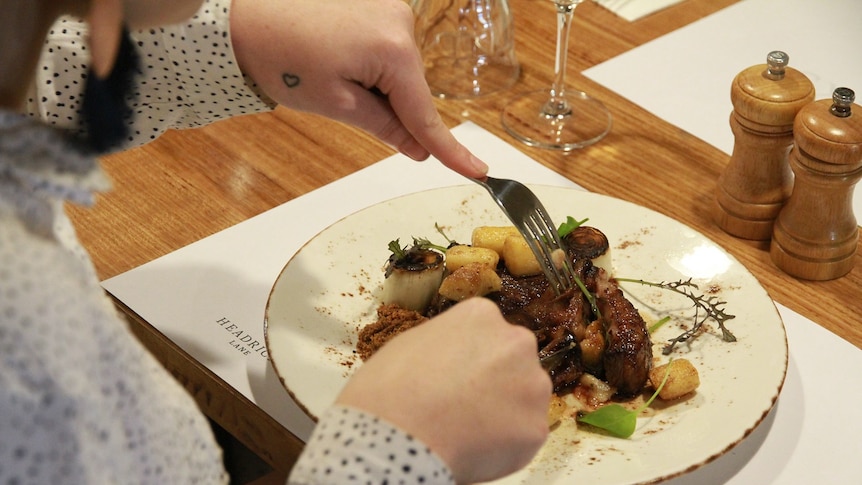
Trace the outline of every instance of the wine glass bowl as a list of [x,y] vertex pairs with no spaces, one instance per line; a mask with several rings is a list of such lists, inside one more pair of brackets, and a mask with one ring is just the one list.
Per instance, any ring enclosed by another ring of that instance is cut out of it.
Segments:
[[508,0],[412,0],[411,4],[416,18],[415,35],[425,68],[425,76],[433,95],[441,98],[458,99],[473,98],[510,88],[517,80],[521,71],[514,50],[514,34]]
[[584,0],[553,0],[556,8],[557,18],[556,60],[554,81],[550,89],[530,92],[517,97],[504,108],[501,118],[504,129],[511,135],[527,145],[557,150],[568,151],[584,147],[598,142],[610,131],[612,120],[610,113],[601,102],[581,91],[566,89],[565,76],[569,34],[574,8]]

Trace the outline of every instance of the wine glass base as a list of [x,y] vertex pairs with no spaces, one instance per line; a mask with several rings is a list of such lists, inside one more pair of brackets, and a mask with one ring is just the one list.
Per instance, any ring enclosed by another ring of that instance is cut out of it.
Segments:
[[471,99],[508,89],[516,82],[520,74],[520,67],[517,62],[505,63],[500,60],[487,60],[483,63],[467,63],[459,61],[454,62],[438,59],[433,64],[426,63],[425,76],[433,95],[442,99]]
[[601,102],[580,91],[566,91],[561,103],[551,103],[549,91],[545,90],[527,93],[516,98],[505,107],[502,114],[502,125],[508,133],[520,141],[530,146],[566,151],[582,148],[598,142],[610,131],[612,119],[608,110]]

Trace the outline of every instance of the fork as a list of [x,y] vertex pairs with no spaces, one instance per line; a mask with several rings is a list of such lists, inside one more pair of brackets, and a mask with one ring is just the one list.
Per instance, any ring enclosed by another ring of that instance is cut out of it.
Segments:
[[486,180],[472,179],[477,183],[487,189],[495,201],[523,236],[557,295],[575,286],[575,277],[568,258],[554,258],[553,253],[560,251],[566,251],[550,216],[540,201],[530,189],[521,183],[513,180],[486,177]]

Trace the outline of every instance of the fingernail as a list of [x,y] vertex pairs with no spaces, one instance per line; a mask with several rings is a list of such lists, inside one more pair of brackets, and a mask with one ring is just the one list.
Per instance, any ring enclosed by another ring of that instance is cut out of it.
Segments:
[[474,168],[478,171],[483,175],[487,174],[489,168],[487,164],[473,155],[471,155],[470,160]]

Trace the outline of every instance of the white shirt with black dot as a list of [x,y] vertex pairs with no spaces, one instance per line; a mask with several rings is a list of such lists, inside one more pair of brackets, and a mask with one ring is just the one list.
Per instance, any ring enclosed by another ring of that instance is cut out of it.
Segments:
[[386,485],[415,484],[454,485],[454,480],[449,469],[436,454],[425,445],[391,424],[378,417],[347,406],[333,406],[324,413],[307,444],[302,456],[293,469],[289,479],[289,485],[366,484]]
[[[157,29],[132,32],[132,37],[141,59],[141,73],[136,82],[130,133],[124,147],[140,145],[155,139],[166,130],[198,127],[227,117],[270,110],[275,106],[239,69],[232,48],[229,32],[229,0],[206,0],[195,17],[184,23]],[[402,484],[455,484],[448,467],[423,444],[385,421],[354,409],[337,406],[327,411],[321,419],[290,477],[290,484],[336,484],[347,483]],[[52,125],[66,129],[83,130],[80,121],[81,99],[87,74],[89,58],[86,44],[87,26],[79,20],[65,17],[54,25],[46,42],[35,82],[31,88],[27,106],[29,113]],[[202,474],[211,473],[223,480],[217,458],[201,453],[198,462],[187,464]],[[0,441],[0,459],[4,451],[4,445]]]
[[[129,120],[130,132],[125,147],[135,146],[154,140],[166,130],[198,127],[232,116],[271,110],[275,106],[239,68],[231,44],[229,24],[230,0],[207,0],[195,16],[184,23],[158,28],[130,32],[140,59],[141,72],[135,82],[133,118]],[[86,23],[66,16],[52,26],[44,46],[34,85],[30,88],[27,111],[53,125],[68,129],[81,130],[80,115],[82,96],[89,65]]]
[[80,153],[55,131],[25,116],[0,110],[0,484],[228,484],[228,477],[222,464],[222,455],[209,424],[192,399],[131,332],[101,288],[94,269],[63,210],[63,201],[87,202],[93,190],[104,188],[105,181],[94,158]]

